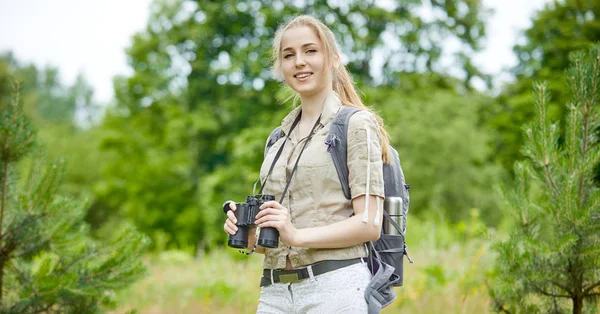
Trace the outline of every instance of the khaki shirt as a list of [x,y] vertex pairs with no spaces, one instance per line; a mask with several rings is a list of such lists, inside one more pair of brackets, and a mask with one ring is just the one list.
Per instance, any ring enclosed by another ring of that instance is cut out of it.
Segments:
[[[320,122],[315,129],[314,135],[304,150],[294,174],[282,205],[289,209],[292,223],[297,229],[324,226],[349,218],[354,211],[350,200],[345,198],[331,155],[327,151],[326,142],[332,120],[341,107],[341,102],[336,93],[332,92],[325,100]],[[368,194],[384,197],[380,135],[376,120],[370,112],[364,110],[354,114],[350,119],[348,129],[348,154],[349,182],[352,198],[367,194],[367,186],[369,189]],[[264,269],[280,269],[286,267],[286,256],[288,256],[294,268],[311,264],[324,260],[341,260],[367,256],[366,246],[362,244],[344,248],[326,249],[319,249],[285,246],[280,240],[278,248],[265,249]],[[272,194],[278,202],[306,139],[299,139],[295,129],[290,136],[263,190],[263,194]],[[261,182],[263,182],[275,157],[300,110],[300,106],[290,112],[282,121],[283,136],[270,148],[266,155],[260,171]],[[377,205],[383,210],[383,205],[378,201]]]

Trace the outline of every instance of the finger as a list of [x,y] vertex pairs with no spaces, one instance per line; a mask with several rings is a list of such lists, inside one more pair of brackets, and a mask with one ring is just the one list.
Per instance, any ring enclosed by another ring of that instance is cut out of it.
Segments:
[[284,223],[280,221],[267,221],[257,225],[261,228],[267,228],[269,227],[274,228],[280,230],[284,225]]
[[231,230],[235,232],[233,233],[237,232],[238,228],[232,221],[228,219],[227,221],[226,219],[225,225]]
[[255,217],[255,221],[265,216],[270,215],[276,215],[282,211],[272,208],[266,208],[261,210],[260,210],[256,216]]
[[227,212],[227,216],[229,220],[230,220],[235,224],[237,224],[237,219],[234,212],[230,210],[230,211]]
[[286,215],[279,210],[269,208],[260,212],[259,213],[260,217],[256,218],[255,219],[255,224],[259,224],[268,221],[284,221],[287,219],[287,215]]
[[228,225],[226,222],[224,225],[224,230],[227,234],[231,235],[235,235],[236,231],[232,230]]
[[283,207],[279,202],[275,201],[270,201],[263,203],[260,207],[261,210],[269,207],[279,209],[283,208]]
[[232,211],[235,211],[237,209],[236,204],[235,202],[231,202],[230,201],[229,206]]

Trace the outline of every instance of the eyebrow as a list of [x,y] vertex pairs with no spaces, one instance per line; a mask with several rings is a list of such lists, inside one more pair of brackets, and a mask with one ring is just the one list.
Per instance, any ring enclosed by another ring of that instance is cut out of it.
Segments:
[[[316,45],[318,44],[312,43],[307,43],[303,45],[302,44],[302,48],[313,45],[317,46]],[[293,50],[293,48],[291,47],[286,47],[286,48],[282,50],[282,52],[285,51],[289,50]]]

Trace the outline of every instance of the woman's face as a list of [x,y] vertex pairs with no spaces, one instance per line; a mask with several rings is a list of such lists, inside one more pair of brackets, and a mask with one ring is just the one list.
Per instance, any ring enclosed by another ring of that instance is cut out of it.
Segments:
[[284,79],[289,86],[295,91],[302,96],[309,96],[319,92],[326,88],[331,89],[331,82],[330,73],[326,67],[326,57],[323,50],[323,46],[320,40],[312,29],[307,26],[298,26],[286,30],[282,38],[281,47],[281,52],[282,68]]

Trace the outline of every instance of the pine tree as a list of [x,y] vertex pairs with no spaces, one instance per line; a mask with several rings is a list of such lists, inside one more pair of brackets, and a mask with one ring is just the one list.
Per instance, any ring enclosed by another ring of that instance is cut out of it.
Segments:
[[[566,106],[571,96],[568,86],[564,84],[563,73],[569,68],[569,61],[567,57],[573,52],[588,48],[591,44],[600,41],[600,7],[600,1],[563,0],[559,1],[547,1],[544,7],[531,16],[530,27],[522,33],[518,42],[513,48],[514,54],[518,61],[517,65],[510,72],[516,77],[514,82],[503,86],[501,94],[496,98],[497,104],[493,106],[488,106],[484,109],[483,114],[486,124],[497,131],[496,137],[492,143],[497,148],[497,152],[495,160],[501,163],[507,170],[511,170],[514,162],[522,158],[520,151],[525,139],[521,131],[521,126],[531,121],[535,113],[535,109],[531,102],[531,88],[534,81],[545,81],[550,90],[552,98],[549,104],[548,115],[554,119],[566,116]],[[599,170],[596,177],[600,178]]]
[[[148,244],[148,239],[131,229],[125,230],[108,243],[99,243],[88,236],[88,227],[83,221],[86,211],[85,201],[74,200],[56,195],[65,167],[64,160],[46,164],[35,151],[40,151],[35,132],[24,115],[19,100],[19,84],[15,82],[10,103],[0,103],[0,313],[92,313],[114,306],[113,298],[116,290],[125,287],[146,271],[139,257]],[[23,169],[26,158],[31,160],[27,177],[19,176],[19,170]]]
[[600,189],[594,179],[594,169],[600,162],[600,103],[600,45],[594,45],[587,55],[583,52],[574,53],[570,58],[571,66],[567,72],[567,80],[573,96],[564,118],[565,132],[560,132],[557,123],[551,123],[548,114],[549,92],[545,84],[536,84],[535,91],[537,95],[536,116],[533,122],[524,128],[525,142],[523,150],[526,159],[515,164],[516,183],[510,188],[502,189],[507,203],[514,215],[515,222],[507,240],[497,243],[498,269],[491,292],[497,311],[505,313],[560,313],[571,312],[575,314],[597,312],[596,302],[600,296]]

